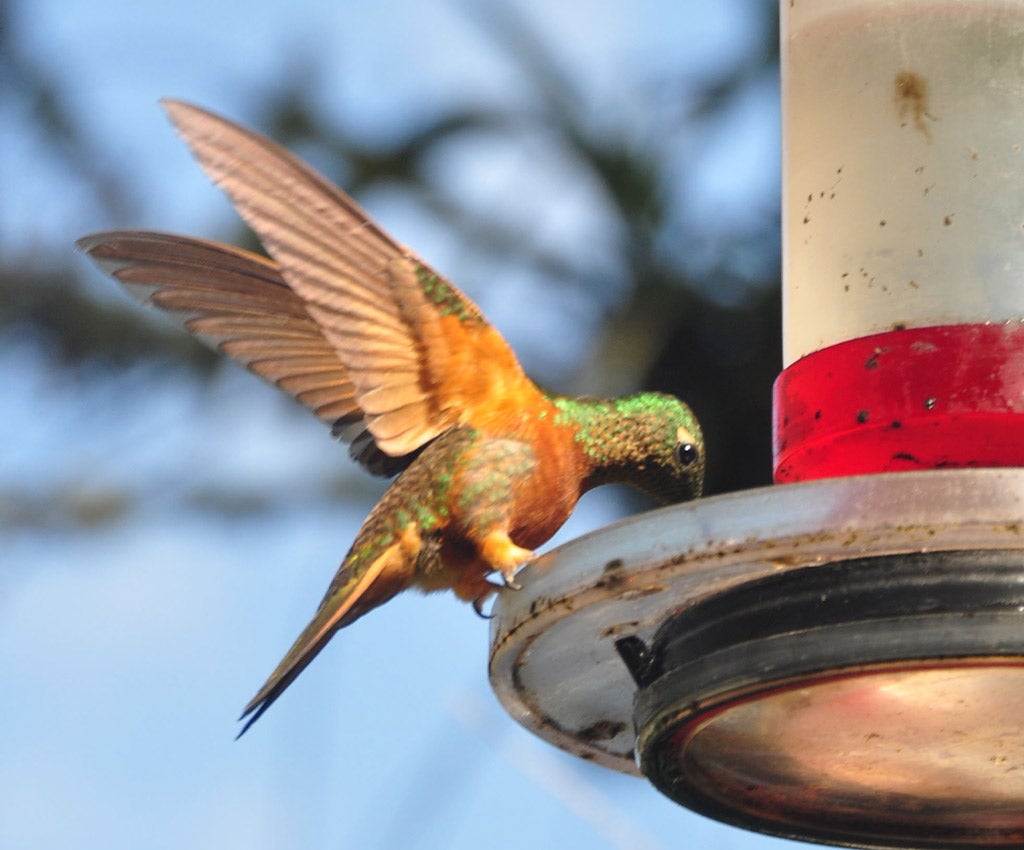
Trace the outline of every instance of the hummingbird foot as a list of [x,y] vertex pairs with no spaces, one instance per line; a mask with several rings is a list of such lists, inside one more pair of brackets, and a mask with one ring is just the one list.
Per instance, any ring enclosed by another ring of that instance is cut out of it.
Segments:
[[518,590],[522,587],[514,579],[515,573],[520,566],[534,558],[534,553],[513,543],[506,532],[502,530],[496,530],[489,533],[484,539],[480,549],[480,555],[490,569],[501,574],[504,587],[513,590]]

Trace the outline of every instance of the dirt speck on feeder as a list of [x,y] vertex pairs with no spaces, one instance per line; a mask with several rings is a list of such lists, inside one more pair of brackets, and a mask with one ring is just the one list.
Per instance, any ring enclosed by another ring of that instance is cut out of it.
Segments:
[[582,740],[590,742],[599,741],[607,741],[617,736],[626,729],[626,725],[623,721],[609,720],[600,720],[592,724],[576,731],[576,736]]
[[912,119],[915,129],[931,142],[931,132],[924,119],[936,120],[928,111],[927,90],[927,84],[923,77],[912,71],[900,71],[894,77],[894,97],[897,104],[899,118],[902,122],[900,126],[905,126],[908,118]]
[[604,639],[629,632],[635,632],[640,625],[640,621],[635,620],[623,623],[617,623],[602,630],[599,634],[599,638]]
[[920,464],[921,461],[914,455],[906,452],[898,452],[892,456],[892,460],[897,461],[905,461]]

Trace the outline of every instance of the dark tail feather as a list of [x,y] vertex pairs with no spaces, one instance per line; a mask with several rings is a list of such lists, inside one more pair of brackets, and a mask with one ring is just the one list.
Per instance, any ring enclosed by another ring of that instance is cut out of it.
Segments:
[[[358,619],[365,612],[389,599],[410,583],[415,562],[415,554],[410,559],[402,550],[401,543],[395,542],[390,545],[365,568],[360,568],[359,558],[346,559],[327,592],[316,614],[297,639],[263,686],[242,712],[239,721],[249,718],[236,738],[241,737],[316,656],[338,630]],[[358,547],[366,527],[364,523],[364,529],[357,538],[354,548]]]
[[281,695],[294,680],[326,645],[337,629],[332,628],[320,635],[319,639],[307,645],[309,634],[324,628],[319,616],[310,623],[260,690],[246,706],[240,716],[238,721],[246,720],[245,724],[234,740],[239,739]]

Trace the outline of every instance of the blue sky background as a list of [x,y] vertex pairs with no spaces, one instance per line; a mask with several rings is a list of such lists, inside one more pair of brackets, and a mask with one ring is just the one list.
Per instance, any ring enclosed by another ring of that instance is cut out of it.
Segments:
[[[235,717],[307,621],[381,486],[355,469],[321,425],[241,370],[228,366],[203,385],[187,374],[153,364],[105,372],[60,364],[28,329],[0,328],[0,819],[0,848],[498,848],[580,846],[595,848],[767,848],[786,844],[716,824],[668,803],[641,781],[584,764],[531,737],[502,712],[487,683],[488,625],[448,596],[401,597],[344,631],[244,738],[235,743]],[[370,145],[409,121],[466,103],[528,105],[532,92],[515,66],[473,20],[484,0],[437,3],[305,0],[290,3],[34,0],[16,3],[9,34],[61,83],[96,152],[97,164],[137,190],[129,220],[98,212],[75,167],[52,156],[17,99],[0,100],[0,254],[61,267],[78,235],[112,226],[143,226],[219,238],[235,227],[228,202],[206,182],[155,104],[164,95],[188,99],[243,121],[259,116],[262,98],[309,56],[322,66],[312,95],[325,112]],[[708,75],[749,43],[757,0],[521,1],[515,4],[557,54],[579,88],[592,121],[627,123],[641,136],[659,125],[654,110],[672,106],[642,94],[661,79]],[[555,385],[574,373],[601,318],[594,306],[513,270],[493,270],[409,200],[379,191],[362,200],[386,227],[468,291],[513,344],[529,370]],[[600,246],[615,237],[592,189],[539,142],[527,139],[521,147],[486,141],[453,147],[430,168],[433,181],[472,205],[499,206],[538,240],[570,244],[600,271],[612,274]],[[680,208],[709,243],[772,206],[778,191],[777,93],[755,91],[681,150]],[[616,519],[624,508],[614,492],[589,494],[555,543]],[[120,291],[78,258],[81,280],[103,298],[122,299]],[[205,506],[226,496],[238,510],[210,512]]]

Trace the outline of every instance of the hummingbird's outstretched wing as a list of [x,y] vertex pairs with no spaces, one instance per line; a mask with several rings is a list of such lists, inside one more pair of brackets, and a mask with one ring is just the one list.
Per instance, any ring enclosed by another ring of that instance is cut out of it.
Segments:
[[258,375],[293,396],[351,444],[351,455],[374,474],[392,476],[406,467],[416,453],[393,457],[380,451],[368,430],[350,378],[321,328],[309,315],[303,301],[286,283],[276,262],[241,249],[183,236],[147,231],[110,231],[85,236],[75,244],[139,300],[164,310],[209,346],[224,352]]
[[272,141],[202,109],[170,99],[162,102],[174,125],[213,182],[224,190],[276,262],[286,283],[303,300],[306,309],[334,349],[354,388],[354,397],[380,450],[395,457],[408,455],[453,426],[464,425],[486,428],[522,410],[526,398],[539,392],[522,371],[512,351],[470,300],[382,231],[346,194]]

